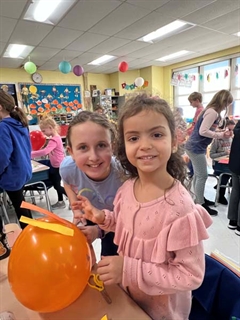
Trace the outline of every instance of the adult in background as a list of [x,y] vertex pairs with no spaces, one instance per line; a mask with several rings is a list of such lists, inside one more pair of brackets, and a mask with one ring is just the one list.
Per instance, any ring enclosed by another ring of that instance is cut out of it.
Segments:
[[193,132],[187,142],[185,148],[186,148],[186,152],[192,162],[194,174],[193,181],[193,186],[196,198],[196,203],[200,204],[207,210],[210,215],[216,215],[219,213],[208,206],[213,206],[215,202],[207,200],[204,196],[204,191],[206,182],[208,175],[207,169],[206,152],[208,146],[212,142],[213,138],[218,139],[226,138],[232,136],[232,131],[215,132],[221,119],[220,113],[225,110],[227,111],[228,106],[232,104],[233,100],[232,94],[227,90],[221,90],[214,95],[212,99],[204,110],[200,115],[194,128]]
[[[18,219],[22,216],[24,216],[32,218],[31,211],[26,209],[20,208],[22,200],[24,202],[23,192],[23,188],[26,182],[30,180],[32,175],[31,158],[31,146],[27,118],[21,108],[15,106],[15,102],[12,96],[0,89],[0,158],[0,188],[6,191],[16,212]],[[21,227],[24,228],[26,225],[20,222]]]

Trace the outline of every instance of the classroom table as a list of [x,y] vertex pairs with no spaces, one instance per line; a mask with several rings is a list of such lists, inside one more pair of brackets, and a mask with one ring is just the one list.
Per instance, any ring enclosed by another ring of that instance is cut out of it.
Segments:
[[222,164],[228,164],[229,162],[229,156],[222,156],[214,159],[213,160],[218,162]]
[[11,311],[15,316],[16,320],[91,320],[101,320],[106,315],[108,320],[149,320],[151,319],[127,294],[117,285],[106,286],[107,293],[111,297],[112,303],[108,304],[104,299],[99,291],[91,288],[87,285],[84,291],[76,301],[66,308],[57,312],[42,314],[33,311],[26,308],[21,304],[18,301],[15,297],[10,288],[7,277],[7,270],[8,258],[0,261],[0,293],[1,295],[0,312],[7,311]]
[[39,162],[32,160],[31,159],[32,169],[32,178],[26,183],[28,184],[36,182],[41,181],[47,180],[49,176],[49,167]]

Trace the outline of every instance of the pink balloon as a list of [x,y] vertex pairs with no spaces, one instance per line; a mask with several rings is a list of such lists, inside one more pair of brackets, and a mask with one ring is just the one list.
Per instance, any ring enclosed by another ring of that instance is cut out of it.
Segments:
[[74,65],[73,72],[76,76],[81,76],[84,72],[84,70],[82,66],[78,65],[76,65],[75,67]]

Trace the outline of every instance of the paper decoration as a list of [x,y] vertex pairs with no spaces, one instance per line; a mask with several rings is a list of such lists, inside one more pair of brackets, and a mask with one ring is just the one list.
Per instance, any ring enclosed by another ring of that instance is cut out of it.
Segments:
[[192,86],[192,82],[196,80],[196,79],[195,75],[188,74],[177,72],[175,72],[172,74],[171,85],[175,86],[179,86],[190,87]]

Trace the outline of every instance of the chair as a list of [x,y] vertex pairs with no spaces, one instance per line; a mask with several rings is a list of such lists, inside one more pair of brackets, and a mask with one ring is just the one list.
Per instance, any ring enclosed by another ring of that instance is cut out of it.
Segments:
[[224,175],[228,175],[228,176],[232,177],[231,173],[229,173],[223,172],[225,173],[221,173],[219,176],[213,173],[209,173],[208,176],[210,177],[214,177],[217,181],[217,186],[216,191],[215,202],[214,206],[216,207],[218,204],[219,197],[220,193],[220,189],[221,187],[224,188],[228,188],[228,192],[230,193],[231,187],[229,184],[229,183],[226,185],[222,185],[222,179]]
[[[48,188],[49,190],[52,186],[51,182],[48,180],[43,180],[45,181],[40,181],[29,183],[24,186],[24,197],[27,198],[31,198],[33,204],[36,204],[35,201],[36,198],[40,198],[40,201],[43,197],[44,196],[45,197],[48,211],[52,211],[52,209],[50,199],[48,193]],[[30,193],[30,195],[28,197],[27,192],[28,190]],[[37,193],[36,195],[34,192],[35,190]]]
[[192,292],[192,306],[189,320],[221,320],[219,319],[230,320],[236,318],[240,318],[240,278],[229,269],[208,255],[205,255],[206,263],[206,267],[204,279],[202,285],[197,289]]
[[5,192],[4,190],[0,188],[0,207],[2,211],[3,215],[5,219],[8,224],[10,223],[10,221],[7,211],[5,203],[6,199],[5,201],[6,197],[5,196]]

